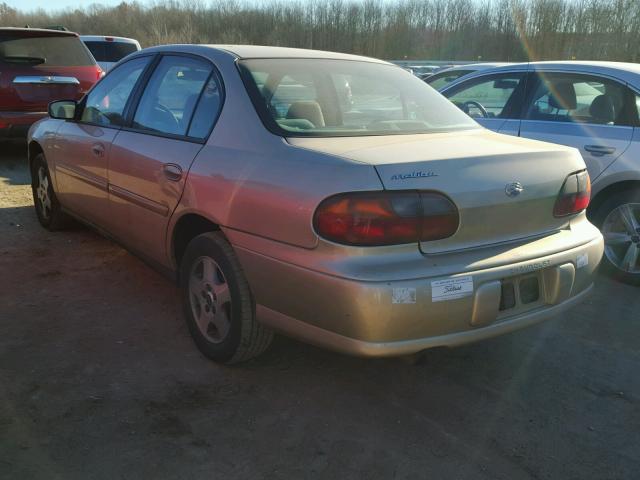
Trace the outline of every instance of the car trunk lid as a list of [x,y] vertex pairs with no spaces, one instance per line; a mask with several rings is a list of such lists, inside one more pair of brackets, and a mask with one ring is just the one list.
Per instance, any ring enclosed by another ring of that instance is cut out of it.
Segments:
[[460,227],[454,235],[446,239],[421,243],[420,248],[425,253],[439,253],[511,241],[548,234],[566,226],[568,220],[554,217],[553,210],[558,194],[567,175],[585,168],[584,163],[577,151],[565,147],[496,134],[485,130],[456,133],[377,137],[315,139],[299,138],[288,140],[295,145],[374,165],[386,190],[432,190],[445,194],[456,204],[460,215]]

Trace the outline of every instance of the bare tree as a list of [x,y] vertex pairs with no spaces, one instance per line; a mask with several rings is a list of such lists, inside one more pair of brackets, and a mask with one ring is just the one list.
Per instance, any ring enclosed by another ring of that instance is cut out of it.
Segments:
[[122,35],[139,39],[144,46],[168,43],[240,43],[276,45],[334,50],[392,59],[526,60],[574,58],[637,61],[640,56],[640,0],[634,0],[292,0],[257,1],[253,0],[159,0],[153,3],[125,1],[114,7],[95,5],[52,12],[41,9],[34,12],[25,12],[0,2],[0,26],[35,26],[63,25],[82,34]]

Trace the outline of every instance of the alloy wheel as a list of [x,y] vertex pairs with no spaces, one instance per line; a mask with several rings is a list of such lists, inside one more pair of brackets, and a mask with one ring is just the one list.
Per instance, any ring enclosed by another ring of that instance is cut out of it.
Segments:
[[189,278],[189,299],[193,317],[201,333],[211,342],[218,343],[224,341],[230,329],[231,315],[231,295],[228,283],[219,265],[210,257],[199,257],[193,264]]
[[605,253],[609,261],[617,268],[622,271],[633,274],[640,274],[640,203],[627,203],[619,206],[611,211],[604,220],[602,227],[602,231],[605,242]]
[[44,219],[49,219],[51,215],[51,198],[49,192],[49,181],[48,176],[46,170],[44,166],[40,166],[38,169],[38,183],[36,189],[36,194],[39,204],[40,211]]

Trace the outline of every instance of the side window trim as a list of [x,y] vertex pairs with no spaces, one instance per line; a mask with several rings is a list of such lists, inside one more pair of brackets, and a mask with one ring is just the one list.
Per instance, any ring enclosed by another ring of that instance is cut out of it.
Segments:
[[527,98],[527,90],[529,82],[529,75],[527,71],[523,71],[518,81],[518,84],[509,98],[506,103],[501,118],[513,120],[521,120],[523,108]]
[[152,59],[147,65],[137,80],[128,98],[123,111],[123,121],[122,125],[104,125],[86,121],[82,121],[81,118],[88,98],[93,89],[111,74],[131,62],[140,58],[158,56],[155,54],[147,54],[145,55],[137,55],[134,57],[127,60],[111,70],[98,82],[89,89],[78,103],[79,108],[76,109],[75,115],[73,121],[75,123],[86,125],[98,126],[102,128],[107,128],[116,130],[120,130],[127,127],[129,122],[128,115],[128,111],[138,89],[145,79],[145,77],[151,69],[157,59]]
[[[148,68],[141,77],[141,80],[134,90],[125,111],[125,121],[122,130],[137,133],[159,137],[187,141],[193,143],[203,144],[206,143],[219,118],[226,99],[224,84],[222,80],[222,77],[214,63],[209,59],[202,56],[189,53],[177,52],[164,52],[155,54],[156,58],[149,64]],[[163,58],[172,56],[177,57],[190,58],[205,62],[211,66],[212,72],[207,78],[207,82],[212,78],[216,79],[221,92],[220,106],[218,114],[211,127],[206,137],[202,138],[190,137],[188,134],[194,116],[203,93],[206,86],[205,82],[190,117],[188,126],[185,135],[178,135],[147,130],[133,127],[134,118],[145,90],[153,74]]]
[[145,89],[158,64],[160,63],[162,56],[161,54],[154,54],[154,57],[143,74],[141,76],[140,80],[133,91],[124,112],[124,123],[123,128],[127,129],[131,128],[135,111],[137,110],[140,100]]
[[206,135],[203,138],[187,136],[187,139],[196,139],[204,143],[207,141],[214,129],[221,115],[226,99],[226,92],[222,76],[213,62],[209,62],[212,66],[212,71],[205,84],[196,103],[191,116],[187,130],[187,135],[191,129],[193,120],[198,110],[199,105],[202,100],[207,83],[213,79],[216,81],[220,94],[220,104],[216,115],[212,122]]
[[205,81],[199,93],[193,109],[190,116],[185,132],[185,136],[188,137],[189,132],[191,128],[192,122],[196,112],[204,93],[208,83],[212,78],[214,73],[213,68],[209,75]]

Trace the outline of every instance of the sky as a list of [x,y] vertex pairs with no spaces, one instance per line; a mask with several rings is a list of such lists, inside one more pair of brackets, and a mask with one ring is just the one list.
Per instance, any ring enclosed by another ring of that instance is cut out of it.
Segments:
[[[0,0],[0,3],[6,3],[11,7],[15,8],[22,11],[31,11],[42,8],[49,12],[64,9],[71,7],[86,7],[92,4],[96,3],[107,6],[117,5],[123,1],[121,0]],[[154,0],[138,0],[141,4],[150,3]]]
[[[94,3],[98,3],[104,5],[118,5],[123,0],[2,0],[2,2],[6,3],[11,7],[24,11],[29,11],[41,8],[45,9],[47,11],[51,11],[63,9],[70,7],[85,7]],[[140,3],[145,3],[144,1]]]

